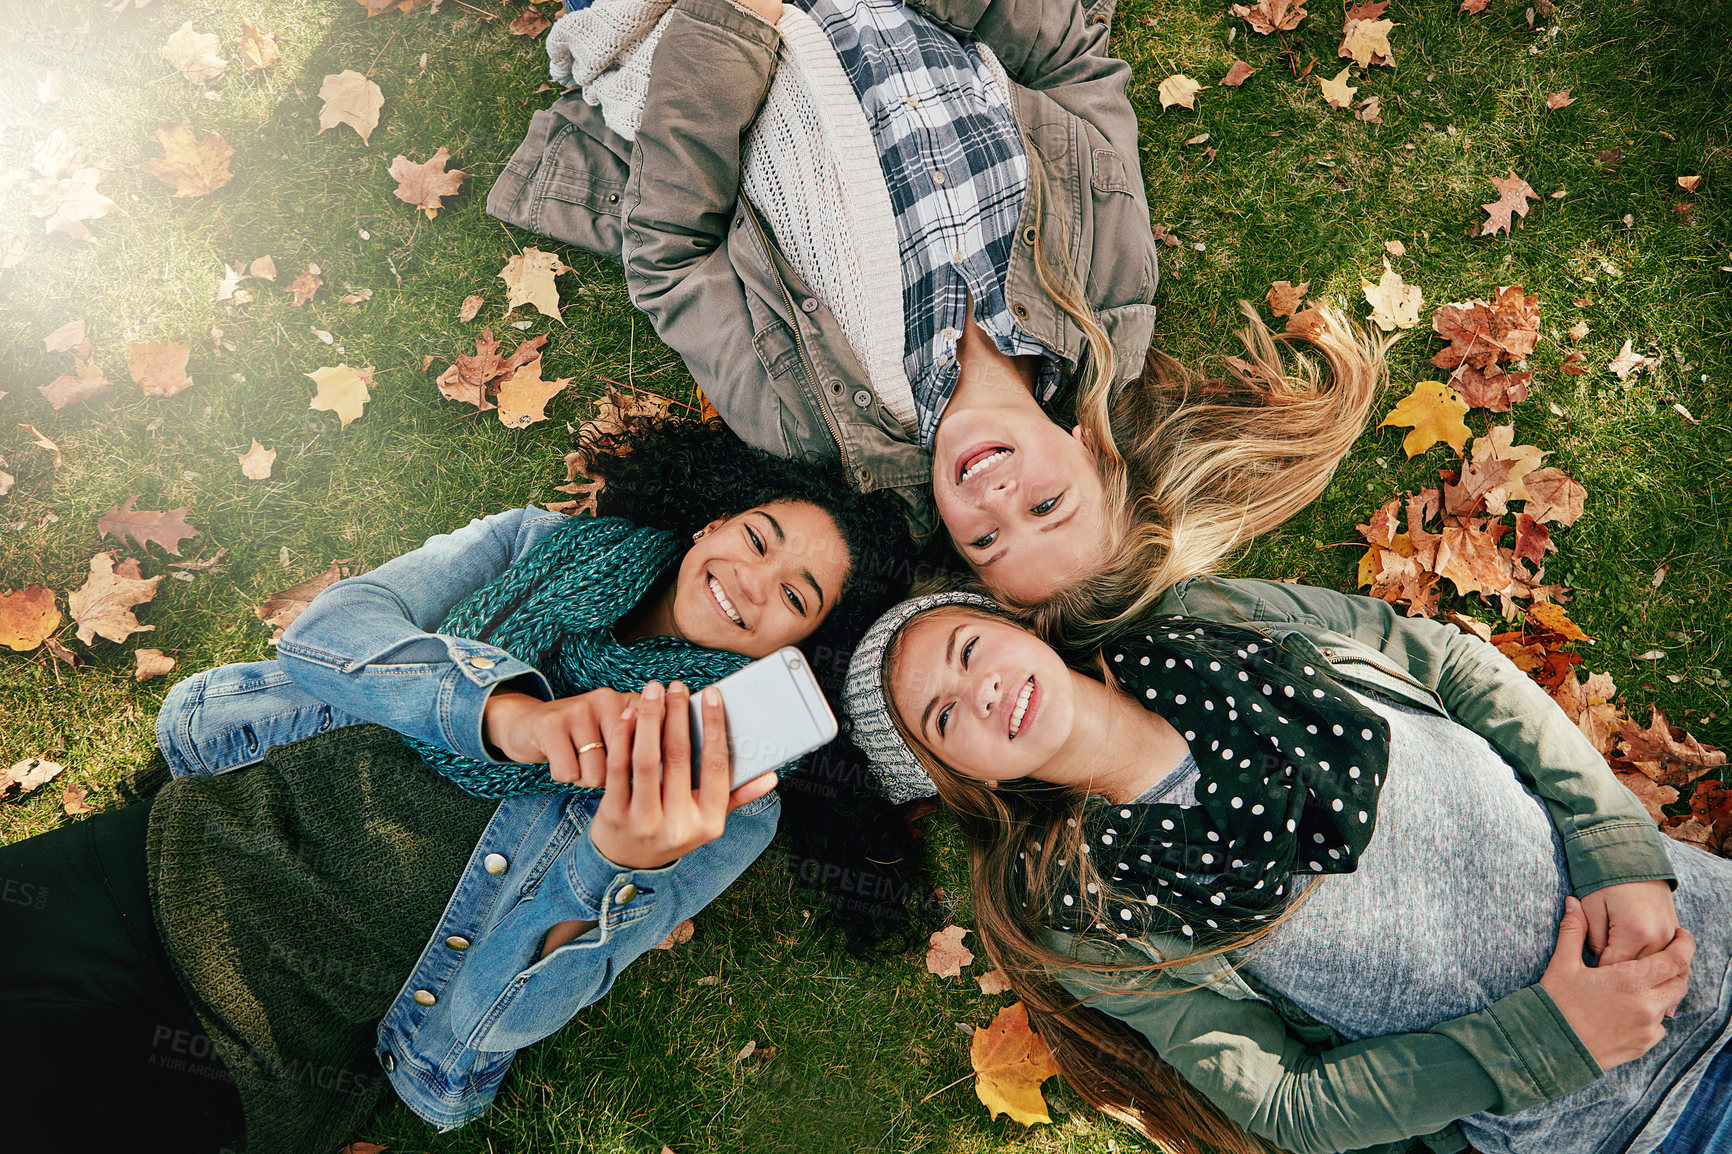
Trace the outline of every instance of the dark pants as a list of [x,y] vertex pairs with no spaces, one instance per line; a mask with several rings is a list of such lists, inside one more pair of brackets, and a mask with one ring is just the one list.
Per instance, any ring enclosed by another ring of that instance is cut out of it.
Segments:
[[0,849],[0,1084],[10,1105],[4,1127],[6,1147],[19,1150],[118,1150],[210,1154],[241,1145],[241,1102],[173,973],[155,928],[146,882],[147,801],[61,827]]

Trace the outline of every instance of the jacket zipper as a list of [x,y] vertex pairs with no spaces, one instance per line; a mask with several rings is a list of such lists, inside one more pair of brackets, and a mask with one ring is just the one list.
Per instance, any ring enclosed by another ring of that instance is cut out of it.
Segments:
[[[770,274],[775,281],[784,304],[794,336],[797,350],[815,392],[821,392],[823,384],[810,357],[797,320],[793,319],[797,310],[775,265],[767,235],[753,205],[742,191],[739,198],[759,235]],[[836,421],[820,395],[817,399],[820,413],[837,447],[845,468],[852,474],[853,467]]]

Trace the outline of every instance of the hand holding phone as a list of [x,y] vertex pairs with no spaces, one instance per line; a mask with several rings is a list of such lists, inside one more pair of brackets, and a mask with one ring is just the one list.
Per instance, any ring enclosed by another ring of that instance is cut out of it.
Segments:
[[711,740],[695,759],[690,717],[695,709],[703,731],[715,736],[726,732],[726,714],[721,693],[708,691],[694,698],[679,681],[666,689],[652,681],[625,715],[634,725],[629,749],[623,741],[608,748],[605,792],[587,831],[595,848],[615,864],[632,869],[658,868],[721,836],[729,812],[768,793],[777,783],[773,774],[763,774],[742,787],[729,790],[730,764],[727,740]]

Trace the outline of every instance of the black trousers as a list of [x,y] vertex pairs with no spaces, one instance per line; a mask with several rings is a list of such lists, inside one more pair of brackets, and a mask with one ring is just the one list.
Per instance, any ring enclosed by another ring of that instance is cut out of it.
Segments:
[[0,849],[0,1083],[9,1104],[4,1121],[5,1146],[15,1150],[138,1151],[210,1154],[240,1149],[243,1129],[240,1100],[172,970],[155,928],[147,887],[145,846],[149,801],[93,816]]

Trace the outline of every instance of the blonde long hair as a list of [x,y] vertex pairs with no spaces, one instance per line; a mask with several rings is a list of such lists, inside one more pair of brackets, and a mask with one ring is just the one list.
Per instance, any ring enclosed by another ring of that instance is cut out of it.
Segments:
[[[1093,575],[1033,605],[1018,606],[1042,635],[1075,651],[1087,651],[1149,609],[1173,584],[1211,572],[1252,539],[1285,523],[1321,494],[1356,440],[1387,379],[1386,352],[1393,338],[1373,337],[1332,306],[1306,311],[1281,334],[1272,333],[1249,302],[1240,302],[1247,323],[1238,335],[1247,356],[1225,358],[1226,372],[1212,376],[1150,349],[1140,375],[1119,385],[1111,342],[1093,315],[1073,268],[1049,257],[1045,235],[1033,248],[1039,285],[1081,330],[1085,343],[1076,414],[1103,483],[1110,536],[1103,566]],[[1042,225],[1044,167],[1031,146],[1028,193],[1037,229]]]

